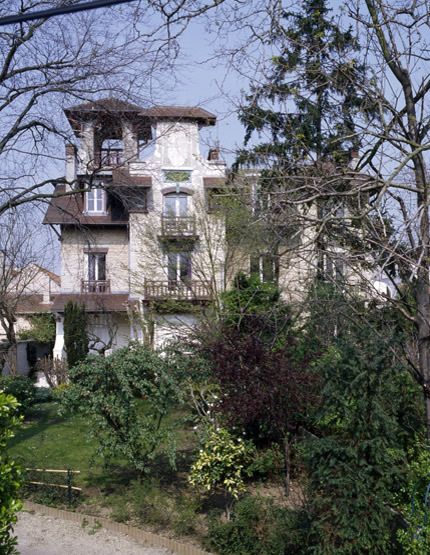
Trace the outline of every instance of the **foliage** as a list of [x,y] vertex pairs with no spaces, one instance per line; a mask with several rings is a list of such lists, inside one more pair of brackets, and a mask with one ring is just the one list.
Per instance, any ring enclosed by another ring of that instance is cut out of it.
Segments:
[[64,340],[68,366],[71,368],[81,361],[84,360],[88,353],[87,314],[86,316],[85,306],[69,301],[66,305],[64,311]]
[[22,413],[26,413],[36,400],[36,394],[37,390],[33,382],[30,378],[23,376],[0,376],[0,390],[3,390],[6,394],[13,395],[19,403],[18,410]]
[[198,511],[200,507],[199,499],[194,496],[190,496],[181,491],[178,495],[171,491],[167,491],[158,480],[147,478],[146,479],[133,481],[131,488],[131,501],[129,504],[129,509],[135,518],[142,524],[147,524],[158,527],[170,527],[177,534],[182,535],[192,533],[195,529]]
[[53,345],[55,341],[56,331],[56,324],[54,315],[51,313],[42,313],[40,314],[35,314],[30,316],[30,328],[22,331],[19,335],[21,340],[29,340],[44,344]]
[[296,358],[296,340],[288,307],[279,298],[279,290],[272,284],[262,284],[256,277],[248,278],[240,274],[235,283],[235,287],[224,295],[224,306],[218,333],[204,338],[202,350],[212,368],[212,374],[222,393],[215,409],[226,417],[229,424],[243,429],[256,441],[274,441],[283,442],[287,433],[295,433],[307,417],[309,409],[316,401],[316,374],[308,370],[304,360]]
[[[411,431],[403,413],[416,413],[417,390],[400,389],[404,381],[408,382],[408,375],[396,352],[399,346],[397,333],[385,323],[379,311],[367,313],[367,323],[351,324],[341,332],[318,364],[324,380],[321,405],[316,425],[318,436],[308,440],[304,447],[305,460],[309,476],[309,488],[311,519],[310,552],[317,554],[333,553],[348,554],[372,552],[392,553],[391,527],[396,525],[391,507],[394,493],[405,478],[406,454],[403,446],[405,434]],[[401,398],[401,393],[406,393],[409,397]]]
[[248,496],[238,501],[235,505],[231,520],[226,522],[214,514],[210,520],[208,534],[206,542],[209,548],[222,555],[283,555],[289,553],[303,553],[303,539],[301,530],[306,522],[303,516],[283,508],[276,507],[271,500],[258,497],[252,497]]
[[252,150],[241,152],[239,163],[268,164],[273,160],[278,168],[303,164],[303,158],[314,156],[318,159],[324,156],[334,158],[352,147],[357,148],[358,136],[354,131],[354,118],[364,106],[365,98],[360,92],[358,84],[364,81],[364,69],[354,58],[359,48],[351,29],[342,30],[329,12],[326,0],[302,0],[296,9],[285,9],[273,28],[270,38],[271,46],[278,54],[273,57],[266,81],[253,85],[240,114],[240,118],[246,129],[246,142],[255,133],[267,133],[271,140],[256,146]]
[[149,461],[159,452],[167,453],[173,465],[174,457],[174,445],[171,433],[167,426],[163,426],[163,420],[169,410],[179,400],[179,391],[169,367],[171,362],[139,344],[132,344],[127,348],[119,349],[108,357],[91,356],[73,368],[70,373],[71,386],[64,391],[64,403],[70,410],[79,411],[91,419],[93,436],[100,446],[99,450],[107,457],[123,456],[136,469],[144,471]]
[[291,316],[288,307],[280,301],[280,291],[275,284],[261,282],[258,276],[247,277],[244,273],[239,273],[235,278],[233,287],[222,295],[223,309],[221,317],[223,325],[228,328],[233,327],[244,334],[249,333],[264,335],[265,339],[273,343],[277,341],[282,342],[291,332]]
[[19,405],[15,398],[0,391],[0,552],[4,555],[10,555],[16,553],[16,538],[12,537],[13,526],[16,521],[16,513],[21,509],[21,503],[18,498],[18,494],[20,486],[20,470],[14,462],[10,459],[6,453],[7,442],[14,436],[14,429],[19,425],[19,419],[16,415]]
[[207,432],[203,445],[196,460],[192,465],[188,481],[195,487],[203,490],[207,493],[212,493],[218,490],[225,491],[235,499],[245,491],[244,476],[252,456],[253,448],[241,438],[236,438],[225,428],[210,428]]
[[53,398],[53,393],[51,389],[47,387],[36,387],[35,390],[35,399],[34,403],[36,404],[41,403],[47,403],[52,402]]
[[430,453],[427,447],[420,446],[420,448],[411,453],[412,460],[409,464],[408,475],[408,480],[401,492],[401,500],[400,507],[407,521],[407,527],[397,530],[397,536],[405,554],[408,555],[419,555],[430,552],[430,536],[429,503],[430,465]]
[[263,450],[259,450],[255,452],[252,462],[247,469],[247,473],[255,480],[256,479],[264,480],[273,478],[279,476],[283,470],[284,464],[283,456],[278,445],[274,445],[269,448]]

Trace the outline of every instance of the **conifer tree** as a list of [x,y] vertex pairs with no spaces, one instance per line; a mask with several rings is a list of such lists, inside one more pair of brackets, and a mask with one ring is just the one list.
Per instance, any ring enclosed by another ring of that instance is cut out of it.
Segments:
[[88,352],[87,318],[84,305],[80,305],[70,300],[65,306],[64,321],[64,340],[67,357],[67,361],[69,368],[73,367],[79,362],[85,359]]
[[240,118],[246,129],[246,143],[257,133],[266,135],[269,139],[248,150],[242,151],[238,160],[239,164],[256,164],[271,168],[294,168],[298,164],[302,165],[305,158],[315,161],[325,158],[336,159],[349,149],[359,148],[359,140],[355,130],[354,119],[366,109],[365,100],[358,92],[365,75],[364,67],[355,59],[360,47],[351,30],[342,30],[331,15],[326,0],[303,0],[298,11],[284,10],[282,19],[272,30],[272,46],[278,49],[279,54],[272,58],[272,66],[265,82],[252,87],[240,112]]

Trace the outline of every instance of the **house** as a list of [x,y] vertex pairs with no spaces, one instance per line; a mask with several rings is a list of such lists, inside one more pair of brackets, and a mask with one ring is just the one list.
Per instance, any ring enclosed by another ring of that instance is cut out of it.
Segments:
[[89,321],[90,346],[92,351],[105,353],[125,345],[132,339],[144,340],[156,346],[171,338],[178,337],[196,322],[199,313],[224,287],[224,256],[225,222],[207,206],[208,192],[223,187],[227,169],[216,148],[210,149],[206,159],[201,155],[199,133],[202,127],[215,125],[215,115],[197,107],[161,106],[146,109],[112,98],[70,107],[65,112],[76,137],[76,145],[66,144],[66,174],[63,182],[56,185],[55,195],[46,212],[44,223],[59,228],[62,260],[61,289],[52,306],[57,320],[57,335],[53,356],[62,357],[64,348],[63,325],[65,305],[71,300],[85,305]]
[[[25,375],[30,372],[38,359],[50,354],[50,349],[49,345],[37,343],[30,338],[22,339],[20,335],[31,328],[31,320],[33,315],[51,313],[54,299],[60,289],[60,276],[33,262],[21,268],[11,267],[6,264],[2,264],[2,278],[3,286],[0,294],[3,310],[0,319],[0,362],[4,361],[3,373],[7,374],[11,371]],[[10,344],[8,336],[11,332],[17,338],[16,354],[11,358],[7,356]],[[12,327],[8,334],[7,327]]]
[[[215,125],[216,117],[200,107],[160,106],[145,108],[111,98],[69,107],[65,112],[76,138],[76,144],[66,144],[66,171],[64,179],[56,184],[55,195],[46,212],[44,223],[56,227],[60,236],[62,268],[61,287],[51,306],[58,322],[54,356],[62,357],[64,353],[64,310],[68,300],[84,304],[88,315],[90,350],[104,354],[125,345],[133,339],[158,347],[170,339],[179,338],[195,325],[208,305],[230,284],[238,271],[256,273],[262,280],[277,281],[284,297],[290,303],[301,302],[315,276],[320,273],[332,280],[346,279],[360,287],[362,282],[343,265],[348,253],[335,243],[321,245],[321,223],[345,219],[337,213],[343,206],[331,201],[322,208],[316,203],[284,202],[287,188],[285,184],[267,194],[262,190],[258,171],[241,172],[226,188],[227,172],[218,148],[210,148],[207,156],[202,156],[199,132],[203,127]],[[356,175],[351,167],[335,168],[327,166],[322,173],[338,174],[333,182],[343,187],[364,178]],[[217,204],[231,197],[237,199],[233,203],[234,218],[228,216],[228,210],[217,210]],[[302,188],[303,179],[316,180],[312,168],[304,165],[298,188]],[[245,211],[236,210],[235,204],[241,195],[247,198]]]

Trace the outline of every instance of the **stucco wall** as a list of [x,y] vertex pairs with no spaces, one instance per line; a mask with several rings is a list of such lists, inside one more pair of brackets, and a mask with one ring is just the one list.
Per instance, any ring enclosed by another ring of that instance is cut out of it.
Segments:
[[61,289],[63,293],[79,293],[81,289],[81,279],[88,279],[88,257],[84,250],[90,248],[97,250],[96,248],[107,249],[106,260],[106,277],[111,281],[111,292],[128,292],[128,238],[126,229],[101,229],[77,230],[65,228],[62,233],[61,253],[62,259],[62,282]]

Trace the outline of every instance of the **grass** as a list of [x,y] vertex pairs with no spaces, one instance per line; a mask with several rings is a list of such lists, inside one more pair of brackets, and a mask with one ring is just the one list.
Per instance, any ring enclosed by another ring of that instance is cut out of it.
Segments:
[[[188,487],[186,476],[195,442],[192,431],[184,424],[184,414],[177,410],[166,418],[167,423],[176,426],[176,441],[180,448],[177,454],[177,469],[172,469],[164,457],[157,457],[149,470],[149,476],[144,478],[122,461],[116,461],[107,466],[101,457],[96,455],[97,445],[89,441],[90,422],[80,416],[58,416],[59,403],[54,402],[35,405],[29,412],[22,427],[9,444],[9,452],[23,467],[78,470],[82,473],[76,477],[73,484],[83,488],[83,494],[78,504],[80,510],[97,515],[109,516],[117,521],[145,525],[153,529],[173,529],[178,535],[190,533],[198,508]],[[55,497],[35,490],[31,495],[34,500],[63,507],[66,501],[65,496]]]
[[30,409],[23,425],[9,444],[10,454],[24,466],[35,468],[65,469],[80,470],[82,474],[79,479],[80,484],[85,483],[95,470],[102,466],[102,461],[95,456],[95,446],[88,441],[89,423],[79,416],[63,417],[58,416],[58,403],[37,404]]

